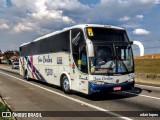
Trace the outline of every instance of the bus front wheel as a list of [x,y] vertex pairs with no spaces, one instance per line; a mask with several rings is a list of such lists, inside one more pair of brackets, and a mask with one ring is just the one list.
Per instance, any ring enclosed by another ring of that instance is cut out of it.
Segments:
[[67,77],[68,76],[64,76],[62,80],[62,88],[65,93],[69,94],[70,92],[70,86],[69,81]]

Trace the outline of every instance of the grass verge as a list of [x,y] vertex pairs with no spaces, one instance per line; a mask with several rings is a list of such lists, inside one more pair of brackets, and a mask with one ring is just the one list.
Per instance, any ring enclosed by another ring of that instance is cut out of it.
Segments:
[[135,59],[135,72],[138,73],[149,73],[160,74],[160,59]]

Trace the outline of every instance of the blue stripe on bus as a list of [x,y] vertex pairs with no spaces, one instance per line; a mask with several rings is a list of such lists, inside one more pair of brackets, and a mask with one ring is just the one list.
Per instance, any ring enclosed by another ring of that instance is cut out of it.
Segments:
[[114,91],[113,88],[116,87],[121,87],[121,90],[127,90],[132,88],[133,87],[134,87],[135,82],[133,81],[131,82],[125,82],[117,84],[104,84],[102,85],[94,84],[90,82],[89,83],[88,91],[90,91],[88,93],[90,94],[102,92],[110,92]]

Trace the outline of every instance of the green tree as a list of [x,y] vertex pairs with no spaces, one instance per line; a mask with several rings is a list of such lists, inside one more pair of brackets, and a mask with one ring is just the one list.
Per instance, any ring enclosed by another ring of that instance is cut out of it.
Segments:
[[14,54],[14,52],[10,50],[8,50],[4,52],[3,55],[5,58],[5,59],[9,60]]

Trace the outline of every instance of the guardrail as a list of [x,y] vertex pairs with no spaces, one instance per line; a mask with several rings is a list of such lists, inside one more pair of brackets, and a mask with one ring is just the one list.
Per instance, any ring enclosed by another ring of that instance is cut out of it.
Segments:
[[135,79],[135,81],[138,83],[151,84],[156,86],[160,86],[160,74],[156,74],[144,73],[136,73],[135,76],[136,74]]

